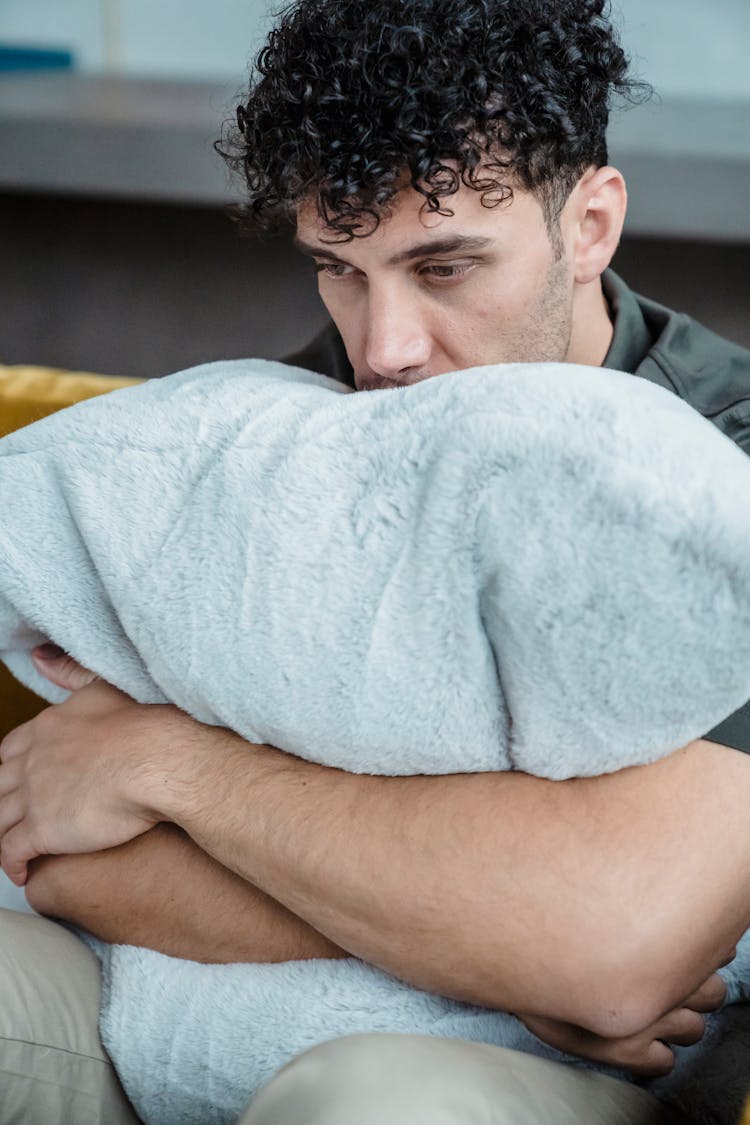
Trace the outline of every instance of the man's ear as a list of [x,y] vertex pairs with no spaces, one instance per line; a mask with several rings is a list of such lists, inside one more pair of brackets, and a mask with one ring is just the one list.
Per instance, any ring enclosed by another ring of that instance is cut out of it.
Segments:
[[569,202],[570,206],[569,219],[571,223],[572,252],[571,257],[575,282],[582,285],[587,284],[598,278],[609,265],[620,241],[627,207],[627,191],[624,179],[619,171],[610,166],[588,170],[575,187]]

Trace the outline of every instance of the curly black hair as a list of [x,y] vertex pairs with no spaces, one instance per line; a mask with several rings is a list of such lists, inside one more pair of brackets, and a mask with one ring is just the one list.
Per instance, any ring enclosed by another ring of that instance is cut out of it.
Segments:
[[298,0],[283,11],[259,54],[247,99],[215,147],[233,169],[243,171],[249,195],[239,215],[246,229],[271,231],[287,225],[301,201],[314,200],[335,241],[371,234],[401,188],[409,185],[424,196],[425,208],[443,215],[452,213],[444,201],[463,183],[481,192],[486,207],[511,199],[514,183],[538,194],[550,230],[554,229],[565,201],[585,168],[607,164],[606,130],[613,97],[636,98],[648,88],[628,77],[628,62],[608,17],[608,0]]

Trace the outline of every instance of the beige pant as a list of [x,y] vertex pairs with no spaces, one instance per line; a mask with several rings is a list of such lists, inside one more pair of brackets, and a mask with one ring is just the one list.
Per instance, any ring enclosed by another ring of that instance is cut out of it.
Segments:
[[[581,1071],[487,1045],[427,1037],[377,1034],[346,1037],[314,1048],[291,1062],[263,1089],[241,1118],[242,1125],[509,1125],[648,1125],[659,1120],[657,1103],[641,1090],[588,1071]],[[98,1036],[99,972],[94,955],[63,928],[46,920],[0,909],[0,1122],[4,1125],[133,1125],[139,1121],[123,1094]]]

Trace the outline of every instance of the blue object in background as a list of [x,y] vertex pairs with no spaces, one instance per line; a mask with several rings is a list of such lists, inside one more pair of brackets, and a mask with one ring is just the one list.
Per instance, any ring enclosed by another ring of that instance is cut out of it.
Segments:
[[0,45],[0,72],[23,70],[50,69],[68,69],[73,66],[74,58],[72,52],[56,49],[45,49],[4,46]]

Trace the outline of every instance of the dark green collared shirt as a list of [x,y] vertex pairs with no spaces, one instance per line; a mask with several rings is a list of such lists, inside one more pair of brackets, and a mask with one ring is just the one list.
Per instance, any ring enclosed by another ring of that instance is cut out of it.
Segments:
[[[750,352],[721,338],[685,315],[676,313],[636,295],[612,271],[604,275],[604,289],[613,315],[615,334],[603,366],[634,374],[659,384],[684,399],[750,455]],[[750,702],[704,737],[710,740],[750,753],[750,706]]]
[[[636,294],[611,270],[603,275],[603,285],[614,323],[614,336],[603,366],[647,379],[678,395],[709,420],[750,455],[750,352],[716,335],[686,315],[674,312]],[[354,387],[353,373],[340,335],[331,322],[309,346],[285,361],[332,377]],[[750,753],[750,707],[749,703],[704,737],[710,740]]]

